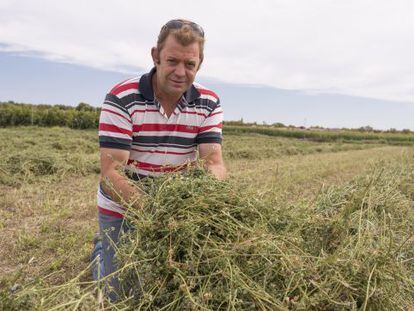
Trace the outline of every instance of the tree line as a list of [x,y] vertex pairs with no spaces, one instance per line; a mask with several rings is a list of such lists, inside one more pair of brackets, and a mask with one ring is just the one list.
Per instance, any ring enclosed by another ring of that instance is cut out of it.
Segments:
[[[76,107],[61,105],[37,105],[22,103],[16,103],[12,101],[0,102],[0,127],[33,125],[40,126],[63,126],[75,129],[96,129],[99,125],[100,108],[92,106],[86,103],[81,102]],[[253,128],[260,127],[259,131],[266,131],[266,128],[283,128],[295,130],[303,130],[312,131],[329,130],[318,126],[309,128],[302,127],[298,127],[291,125],[287,126],[279,122],[271,124],[258,124],[257,122],[247,123],[242,119],[234,121],[227,121],[223,122],[225,127],[229,128],[233,126],[235,130],[240,131],[242,126],[252,132],[257,131]],[[413,134],[408,128],[401,131],[394,129],[384,130],[376,130],[369,126],[365,126],[357,129],[350,129],[344,128],[340,129],[341,132],[346,131],[370,133],[383,133],[406,134]],[[301,131],[298,135],[303,138],[303,134]]]
[[79,103],[76,107],[61,105],[38,105],[10,102],[0,102],[0,127],[13,126],[35,125],[38,126],[63,126],[75,129],[82,129],[97,128],[99,123],[100,108],[97,108],[85,103]]

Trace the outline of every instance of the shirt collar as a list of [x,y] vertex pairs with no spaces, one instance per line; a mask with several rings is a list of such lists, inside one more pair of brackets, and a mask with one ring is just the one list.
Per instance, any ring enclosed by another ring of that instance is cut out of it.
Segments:
[[[152,82],[151,84],[153,74],[157,71],[155,67],[153,67],[150,72],[145,74],[141,76],[139,84],[139,90],[145,99],[152,101],[154,101],[154,92],[152,86]],[[186,105],[190,103],[201,96],[200,94],[193,84],[192,84],[187,91],[183,94],[185,100],[180,99],[182,100],[178,101],[182,104]]]

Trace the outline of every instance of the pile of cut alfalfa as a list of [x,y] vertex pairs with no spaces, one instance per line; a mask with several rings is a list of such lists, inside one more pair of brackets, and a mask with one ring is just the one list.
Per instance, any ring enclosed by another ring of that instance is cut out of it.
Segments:
[[282,305],[275,292],[282,288],[285,280],[279,276],[287,265],[293,264],[291,259],[285,257],[286,253],[300,255],[300,250],[288,251],[290,244],[269,233],[267,229],[269,216],[259,202],[251,198],[246,198],[239,192],[234,190],[229,183],[220,182],[205,174],[196,171],[186,175],[171,175],[147,181],[147,200],[143,209],[128,211],[127,220],[136,229],[128,234],[118,254],[122,266],[126,267],[120,275],[121,281],[124,285],[129,303],[136,307],[167,307],[171,309],[218,309],[222,308],[249,309],[259,308],[266,309],[274,309]]
[[387,170],[377,168],[372,173],[344,187],[324,190],[315,203],[289,207],[277,202],[261,202],[244,193],[227,182],[221,182],[197,170],[186,175],[175,174],[147,181],[143,187],[147,193],[143,209],[130,209],[126,219],[135,229],[128,234],[118,252],[121,269],[119,276],[124,290],[121,304],[132,308],[182,310],[225,310],[326,309],[368,309],[377,310],[406,309],[414,304],[414,243],[412,238],[414,231],[413,201],[407,194],[407,183],[412,185],[413,175],[395,167]]
[[50,288],[28,287],[12,295],[0,295],[0,305],[7,309],[68,310],[254,310],[409,310],[414,308],[414,166],[411,159],[403,163],[379,164],[370,172],[343,186],[322,189],[316,198],[289,206],[285,202],[259,200],[233,182],[220,182],[203,172],[195,170],[186,174],[173,174],[144,181],[136,185],[147,193],[142,198],[142,209],[130,208],[125,219],[135,228],[125,236],[118,250],[119,276],[123,290],[118,301],[100,303],[96,297],[102,294],[100,283],[82,282],[77,278],[67,283]]

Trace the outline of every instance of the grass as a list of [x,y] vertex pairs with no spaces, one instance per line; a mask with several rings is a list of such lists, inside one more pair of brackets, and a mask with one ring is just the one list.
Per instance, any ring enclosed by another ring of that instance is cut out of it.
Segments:
[[409,148],[392,146],[381,146],[375,148],[351,150],[340,152],[332,152],[313,154],[287,156],[270,159],[260,159],[252,161],[244,159],[240,159],[228,162],[228,166],[234,178],[238,179],[238,183],[243,185],[247,191],[254,193],[258,193],[265,197],[278,197],[288,202],[315,197],[321,189],[334,185],[338,185],[346,183],[356,176],[361,175],[376,163],[382,160],[392,162],[397,161],[413,148]]
[[[0,259],[0,300],[4,306],[12,306],[15,302],[9,300],[10,292],[34,282],[50,286],[58,286],[75,278],[88,267],[92,236],[97,230],[95,197],[99,171],[97,139],[95,130],[72,130],[65,128],[50,128],[23,127],[0,129],[0,248],[2,252]],[[305,212],[304,207],[328,206],[333,202],[341,202],[347,193],[359,192],[361,205],[367,200],[374,206],[390,196],[392,200],[396,194],[367,191],[368,197],[361,192],[363,180],[379,167],[390,167],[401,172],[412,172],[413,148],[408,146],[392,146],[382,143],[370,143],[320,142],[265,135],[244,133],[225,135],[223,145],[225,158],[233,182],[247,194],[252,195],[272,206],[277,206],[280,210],[298,215],[313,214]],[[357,292],[365,292],[364,297],[371,296],[373,285],[377,286],[379,266],[370,265],[368,270],[356,270],[352,263],[343,267],[328,257],[320,266],[337,276],[341,282],[345,282],[342,277],[345,270],[366,276],[365,287]],[[366,234],[387,238],[384,232],[374,230],[374,223],[367,213],[367,218],[362,227],[358,249],[363,249]],[[399,190],[411,203],[414,196],[412,178],[398,184]],[[310,222],[308,227],[322,231],[329,215]],[[340,223],[341,213],[334,216],[336,230],[340,233],[347,223]],[[356,245],[348,242],[347,255],[354,250]],[[365,261],[370,258],[355,252],[355,257]],[[366,304],[363,298],[360,307],[369,309],[370,298]],[[85,282],[91,277],[86,271],[80,279]],[[319,245],[311,242],[309,251],[318,249]],[[396,229],[396,236],[406,230],[401,227]],[[78,297],[80,293],[68,292],[67,296]],[[357,213],[350,217],[359,223],[359,218],[352,218],[362,214]],[[386,184],[380,187],[386,189],[394,185]],[[393,181],[389,168],[387,175]],[[385,224],[389,224],[390,218],[385,218]],[[398,225],[397,218],[390,223]],[[385,260],[378,253],[377,259]],[[407,262],[412,264],[407,253]],[[302,300],[305,305],[312,302]],[[409,272],[406,277],[413,279]],[[349,188],[350,181],[354,188]],[[309,235],[315,233],[304,231]],[[321,202],[321,194],[325,201]]]
[[67,178],[63,181],[50,183],[45,180],[35,186],[31,183],[23,185],[18,188],[2,187],[0,191],[2,196],[0,211],[4,224],[1,234],[1,245],[2,253],[0,264],[2,272],[1,285],[20,283],[21,284],[56,271],[54,276],[48,279],[53,283],[62,282],[78,273],[78,266],[88,264],[90,251],[90,244],[96,225],[96,217],[94,197],[96,190],[97,180],[95,176],[82,178],[82,186],[79,185],[79,179],[74,177]]
[[224,155],[227,160],[249,159],[255,161],[265,159],[273,159],[285,156],[302,155],[324,153],[329,153],[352,150],[358,150],[374,148],[383,146],[383,144],[374,143],[370,144],[363,144],[356,142],[351,143],[337,142],[317,142],[300,139],[293,139],[282,137],[277,137],[252,133],[239,135],[231,133],[224,137]]

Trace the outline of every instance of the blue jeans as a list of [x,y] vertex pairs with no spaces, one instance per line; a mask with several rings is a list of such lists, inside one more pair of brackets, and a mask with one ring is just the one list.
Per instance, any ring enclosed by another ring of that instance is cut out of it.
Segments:
[[[115,260],[115,248],[119,241],[119,237],[130,229],[124,221],[125,219],[98,213],[99,226],[100,230],[100,239],[95,239],[95,243],[91,258],[94,263],[92,267],[93,280],[98,280],[107,276],[117,271],[117,266]],[[111,301],[117,301],[119,291],[120,290],[119,281],[116,275],[108,278],[105,282],[105,292]]]

